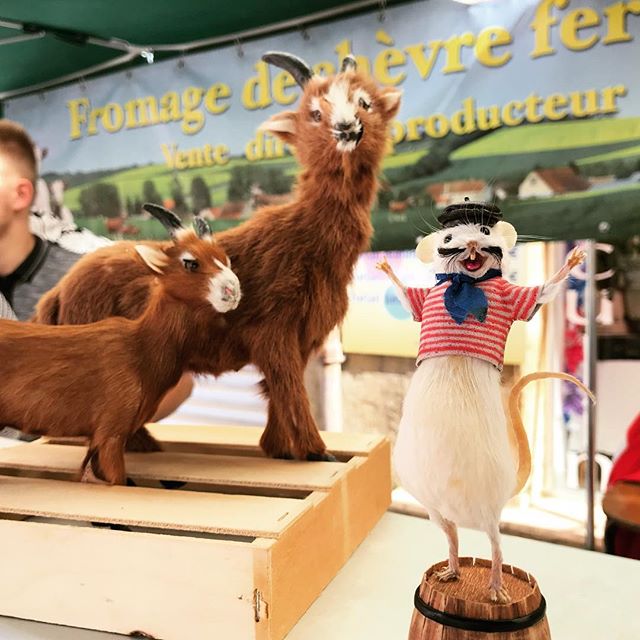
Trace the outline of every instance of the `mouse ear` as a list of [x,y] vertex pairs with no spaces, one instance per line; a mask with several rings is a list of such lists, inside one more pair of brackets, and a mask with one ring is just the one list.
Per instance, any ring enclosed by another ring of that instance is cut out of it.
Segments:
[[493,226],[493,230],[503,237],[506,245],[509,250],[515,246],[517,239],[517,233],[513,225],[507,222],[503,221],[499,221]]
[[436,244],[436,239],[437,233],[432,233],[421,240],[418,244],[416,250],[416,255],[421,262],[429,263],[433,261]]

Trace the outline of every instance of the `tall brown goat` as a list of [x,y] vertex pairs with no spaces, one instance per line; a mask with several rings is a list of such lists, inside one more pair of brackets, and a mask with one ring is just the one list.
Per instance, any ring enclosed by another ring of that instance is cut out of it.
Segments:
[[82,468],[83,479],[123,484],[125,480],[124,452],[126,440],[153,416],[163,395],[176,384],[194,353],[202,349],[213,350],[217,331],[225,322],[221,314],[237,307],[240,294],[238,279],[228,266],[228,259],[223,250],[213,242],[199,239],[194,231],[184,230],[178,246],[167,242],[163,248],[129,243],[122,247],[122,253],[110,260],[109,267],[116,273],[120,265],[134,265],[144,274],[148,300],[144,313],[135,320],[114,317],[87,325],[50,327],[5,320],[0,323],[0,424],[9,425],[28,433],[56,436],[85,436],[90,438],[90,446]]
[[[399,108],[400,92],[391,88],[381,89],[367,76],[357,71],[354,57],[345,57],[340,73],[333,77],[315,77],[305,62],[289,54],[273,53],[264,55],[263,60],[290,71],[303,90],[298,110],[276,114],[261,127],[292,145],[303,168],[290,203],[259,209],[249,221],[215,236],[229,256],[243,288],[243,299],[237,310],[229,314],[229,323],[223,339],[214,341],[193,358],[190,370],[217,375],[253,362],[264,374],[263,388],[269,398],[268,421],[260,444],[266,453],[275,457],[310,459],[331,459],[315,424],[302,378],[309,355],[321,346],[331,329],[343,319],[348,306],[347,287],[359,254],[368,247],[372,233],[370,209],[377,192],[377,176],[386,147],[388,127]],[[82,322],[115,313],[132,317],[141,312],[147,294],[149,277],[141,266],[132,260],[128,269],[111,269],[111,260],[121,260],[118,245],[85,257],[39,305],[37,320],[49,323]],[[135,447],[146,448],[154,445],[150,435],[141,429]]]

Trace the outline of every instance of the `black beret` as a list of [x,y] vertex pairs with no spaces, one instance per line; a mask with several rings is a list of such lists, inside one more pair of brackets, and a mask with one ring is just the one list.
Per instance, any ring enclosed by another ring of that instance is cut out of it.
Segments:
[[502,219],[502,214],[500,209],[495,205],[482,202],[472,202],[466,197],[464,202],[452,204],[446,207],[442,213],[437,218],[444,228],[455,226],[461,224],[480,224],[492,226]]

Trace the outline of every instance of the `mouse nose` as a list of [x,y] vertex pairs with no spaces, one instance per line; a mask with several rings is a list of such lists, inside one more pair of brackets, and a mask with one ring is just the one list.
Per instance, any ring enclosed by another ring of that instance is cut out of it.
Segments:
[[336,128],[340,131],[348,131],[352,128],[353,124],[354,123],[350,122],[343,121],[336,124]]
[[478,243],[474,240],[470,240],[472,241],[467,242],[467,247],[470,251],[470,257],[472,260],[476,258],[475,257],[478,247]]

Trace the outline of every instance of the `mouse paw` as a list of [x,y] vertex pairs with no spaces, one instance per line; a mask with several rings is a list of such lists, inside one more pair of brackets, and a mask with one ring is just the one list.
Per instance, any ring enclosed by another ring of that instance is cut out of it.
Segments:
[[491,588],[490,591],[490,598],[492,602],[501,604],[505,604],[511,601],[511,597],[508,592],[503,586],[499,589]]
[[456,580],[459,578],[459,571],[454,570],[448,566],[443,569],[435,573],[436,578],[440,581],[445,582]]

